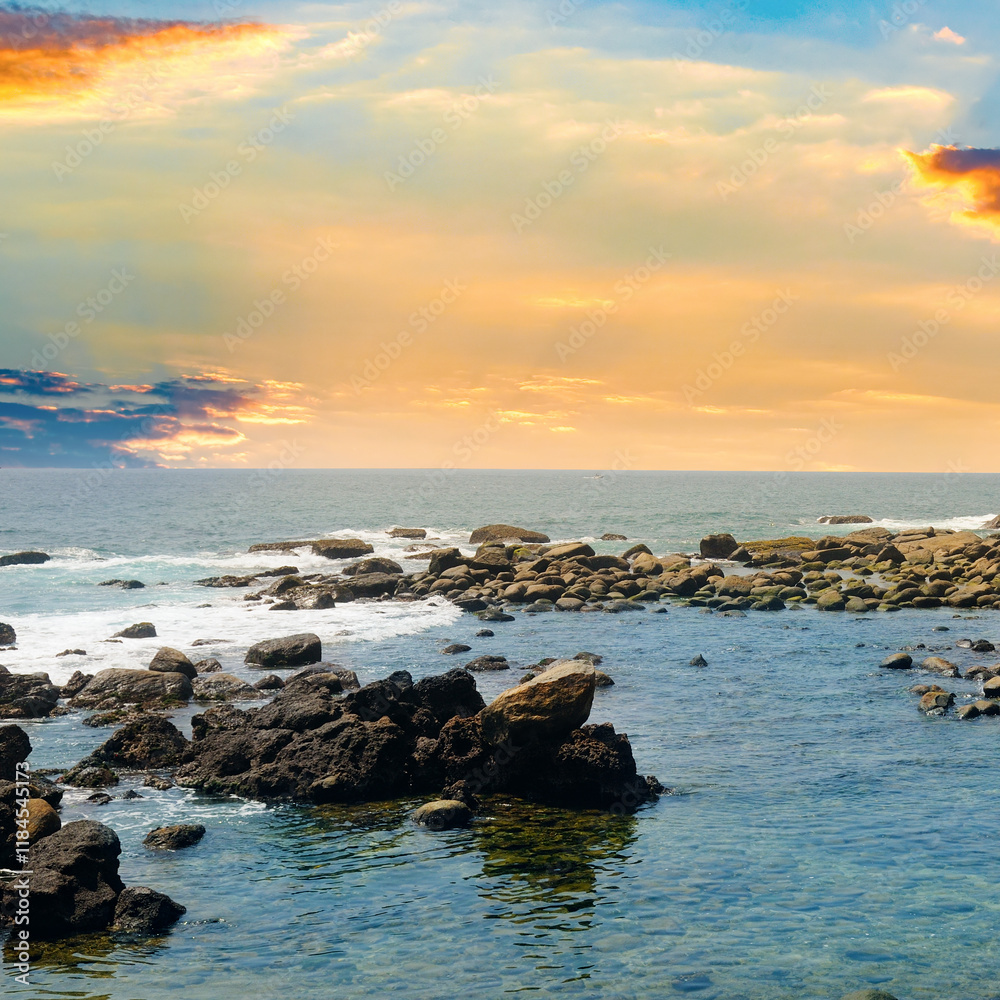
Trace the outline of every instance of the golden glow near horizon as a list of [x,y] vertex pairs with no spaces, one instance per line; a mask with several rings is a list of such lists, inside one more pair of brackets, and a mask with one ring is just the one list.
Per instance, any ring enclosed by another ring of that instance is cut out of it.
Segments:
[[[164,2],[149,21],[52,14],[34,29],[0,7],[0,185],[11,193],[0,242],[7,321],[0,386],[1,464],[110,447],[121,456],[169,465],[265,466],[291,452],[298,466],[510,467],[988,471],[998,406],[981,374],[996,361],[1000,142],[970,119],[997,73],[983,24],[909,19],[853,44],[836,34],[764,33],[736,12],[718,34],[696,13],[595,6],[550,18],[513,9],[505,20],[397,0],[376,9],[292,4],[239,21],[205,24],[178,20]],[[105,437],[60,439],[89,422]],[[153,396],[157,420],[140,423]]]

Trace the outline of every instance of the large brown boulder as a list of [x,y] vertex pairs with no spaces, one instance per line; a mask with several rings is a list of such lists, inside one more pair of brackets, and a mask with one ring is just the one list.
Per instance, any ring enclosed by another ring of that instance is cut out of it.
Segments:
[[171,673],[180,673],[192,680],[197,676],[197,671],[191,660],[182,652],[170,647],[162,647],[155,655],[149,665],[149,670],[158,672]]
[[726,533],[708,535],[700,541],[699,546],[700,557],[708,559],[727,559],[740,547],[733,535]]
[[136,704],[148,707],[161,707],[187,702],[192,696],[191,681],[181,673],[167,673],[155,671],[110,668],[98,672],[70,702],[73,707],[84,708],[113,708],[125,704]]
[[469,544],[479,544],[489,541],[532,543],[547,543],[551,540],[546,534],[505,524],[493,524],[475,529],[470,536]]
[[322,646],[320,638],[312,633],[302,633],[286,637],[261,641],[251,646],[245,655],[245,663],[251,666],[269,669],[313,664],[322,661]]
[[403,569],[395,560],[384,557],[372,557],[346,567],[342,570],[343,576],[355,576],[373,573],[390,574],[403,574]]
[[583,661],[570,660],[555,663],[534,678],[502,693],[482,712],[482,729],[485,740],[493,746],[509,743],[519,746],[557,742],[586,722],[592,707],[596,683],[595,671],[592,665]]

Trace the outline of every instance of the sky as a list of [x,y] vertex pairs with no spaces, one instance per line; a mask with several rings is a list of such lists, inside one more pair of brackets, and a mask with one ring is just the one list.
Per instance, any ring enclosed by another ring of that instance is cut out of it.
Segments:
[[626,2],[591,0],[374,0],[353,4],[209,0],[0,5],[0,466],[229,468],[302,467],[994,471],[1000,402],[988,375],[1000,362],[1000,31],[993,0]]

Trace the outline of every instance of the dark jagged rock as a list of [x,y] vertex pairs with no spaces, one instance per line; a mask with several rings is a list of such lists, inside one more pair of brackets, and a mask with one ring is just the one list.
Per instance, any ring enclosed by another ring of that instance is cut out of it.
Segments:
[[495,655],[485,655],[476,658],[465,665],[465,670],[475,672],[485,672],[506,670],[511,667],[505,656]]
[[442,648],[441,653],[444,655],[451,655],[470,651],[472,647],[466,644],[460,643],[454,643]]
[[270,674],[254,683],[253,687],[259,691],[265,691],[280,690],[284,688],[285,684],[284,680],[275,674]]
[[259,700],[261,696],[258,689],[232,674],[224,673],[211,673],[203,677],[196,677],[193,683],[193,695],[196,700],[203,701],[248,701]]
[[203,838],[207,830],[202,824],[181,824],[175,826],[158,828],[151,831],[146,835],[143,841],[144,846],[152,849],[176,851],[196,844]]
[[319,662],[322,658],[322,646],[320,638],[312,633],[302,633],[286,637],[267,640],[254,644],[246,653],[245,661],[248,665],[268,669],[306,665]]
[[222,664],[217,658],[207,658],[194,663],[194,667],[198,675],[223,671]]
[[80,762],[64,774],[60,779],[63,783],[72,787],[98,789],[114,786],[119,783],[119,777],[113,770],[101,763],[97,763],[88,757]]
[[[30,904],[31,936],[37,940],[50,940],[107,928],[113,919],[117,900],[124,887],[118,873],[121,846],[117,835],[108,827],[93,821],[85,820],[67,824],[58,831],[40,840],[31,850]],[[0,891],[0,913],[17,913],[18,900],[16,883],[7,882]]]
[[111,579],[100,583],[99,586],[106,587],[116,587],[127,590],[141,589],[145,589],[145,584],[138,580],[134,579]]
[[0,781],[15,782],[17,775],[17,765],[26,761],[32,749],[30,741],[23,729],[15,725],[0,726]]
[[[192,720],[195,739],[177,776],[179,783],[210,791],[258,798],[324,802],[356,802],[431,792],[463,782],[480,792],[504,791],[544,801],[632,811],[652,796],[656,790],[636,775],[628,740],[608,726],[572,729],[585,719],[593,696],[594,670],[588,662],[570,661],[565,679],[559,669],[539,676],[533,690],[510,695],[492,711],[484,705],[472,676],[462,669],[415,683],[403,670],[344,696],[335,674],[312,669],[292,678],[269,706],[244,712],[224,705]],[[489,738],[484,735],[483,718],[488,718]]]
[[348,588],[355,597],[364,598],[369,598],[394,594],[400,582],[399,577],[393,573],[377,572],[368,572],[351,577]]
[[114,910],[112,930],[129,934],[152,935],[159,933],[176,923],[187,909],[164,894],[146,887],[127,887],[120,893]]
[[113,638],[143,639],[156,637],[157,633],[154,624],[147,622],[143,622],[129,626],[113,635]]
[[18,565],[29,565],[42,564],[52,559],[48,554],[38,551],[23,551],[2,556],[0,556],[0,567],[4,567]]
[[8,624],[0,622],[0,646],[9,646],[16,644],[16,633],[14,627]]
[[180,763],[188,747],[188,742],[179,730],[169,721],[157,715],[145,714],[129,722],[116,732],[90,755],[89,761],[126,770],[136,770],[171,767]]
[[42,673],[24,674],[0,673],[0,718],[29,719],[47,717],[57,705],[60,695],[60,689],[52,684],[48,674]]
[[71,706],[81,708],[114,709],[126,704],[134,704],[146,707],[168,707],[187,702],[192,696],[191,681],[181,673],[167,673],[145,670],[133,670],[110,668],[99,672],[70,701]]

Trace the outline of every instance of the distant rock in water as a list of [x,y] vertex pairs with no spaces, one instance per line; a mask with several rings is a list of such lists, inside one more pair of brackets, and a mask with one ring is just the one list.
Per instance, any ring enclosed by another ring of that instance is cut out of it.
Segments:
[[302,633],[286,637],[262,641],[251,646],[245,655],[245,662],[249,665],[268,669],[312,664],[322,660],[322,646],[320,638],[312,633]]
[[982,529],[987,530],[993,530],[1000,529],[1000,515],[996,516],[982,525]]
[[422,528],[415,528],[397,527],[389,530],[387,533],[392,538],[420,539],[426,538],[426,530]]
[[0,645],[5,646],[16,644],[16,633],[14,627],[8,624],[0,622]]
[[479,528],[472,532],[469,540],[469,544],[479,544],[489,541],[533,543],[548,543],[551,539],[547,535],[531,530],[504,524],[494,524]]
[[41,564],[49,561],[51,557],[47,553],[36,551],[25,551],[1,556],[0,557],[0,567],[19,565],[24,565]]
[[601,536],[601,541],[627,541],[628,539],[626,535],[608,532]]
[[128,590],[139,589],[145,589],[145,584],[138,580],[133,579],[129,580],[117,579],[111,579],[100,583],[99,586],[106,587],[117,587]]
[[824,516],[817,519],[818,523],[835,525],[850,524],[862,524],[873,523],[873,519],[866,515],[837,515],[833,516]]
[[140,639],[156,637],[157,633],[153,624],[148,622],[142,622],[130,626],[114,634],[112,638],[119,638]]

